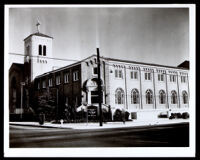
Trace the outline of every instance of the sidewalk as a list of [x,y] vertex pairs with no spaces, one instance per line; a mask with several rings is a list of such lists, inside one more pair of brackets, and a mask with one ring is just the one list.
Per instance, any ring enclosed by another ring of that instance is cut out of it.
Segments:
[[125,124],[122,122],[111,122],[103,123],[103,126],[99,126],[99,123],[65,123],[61,125],[62,124],[53,124],[49,122],[47,122],[42,125],[41,125],[37,122],[9,122],[9,124],[16,125],[27,126],[31,126],[49,128],[60,128],[77,129],[97,129],[114,128],[120,128],[131,127],[148,126],[162,125],[169,124],[170,124],[188,123],[190,119],[175,119],[171,120],[167,119],[158,119],[160,120],[148,121],[140,121],[136,120],[130,121],[125,122]]

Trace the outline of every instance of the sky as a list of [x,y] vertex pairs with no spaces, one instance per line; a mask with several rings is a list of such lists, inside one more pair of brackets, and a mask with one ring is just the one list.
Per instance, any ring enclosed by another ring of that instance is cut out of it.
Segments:
[[106,8],[80,8],[9,8],[9,52],[14,53],[24,54],[24,44],[23,40],[31,34],[37,32],[36,24],[38,18],[41,24],[40,27],[40,32],[53,37],[53,53],[54,57],[68,59],[81,60],[94,54],[96,54],[96,47],[100,47],[100,55],[107,57],[148,63],[152,63],[165,65],[176,66],[186,60],[189,60],[189,8]]

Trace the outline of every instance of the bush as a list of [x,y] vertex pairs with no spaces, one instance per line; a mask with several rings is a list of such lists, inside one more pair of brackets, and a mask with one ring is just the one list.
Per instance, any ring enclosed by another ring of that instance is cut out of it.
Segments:
[[125,111],[124,115],[121,110],[117,109],[115,112],[113,117],[114,121],[123,121],[123,119],[124,117],[126,122],[127,120],[128,122],[129,118],[130,113],[127,111]]
[[184,112],[183,114],[182,112],[182,118],[184,119],[188,119],[189,117],[189,113],[188,112]]
[[171,119],[175,119],[175,116],[171,114],[172,115],[168,118]]
[[122,121],[122,111],[118,109],[115,111],[115,112],[113,117],[114,121]]
[[189,117],[189,113],[187,112],[183,112],[185,113],[180,114],[182,113],[171,113],[171,117],[170,115],[169,119],[173,119],[177,118],[180,119],[178,118],[188,119]]
[[178,113],[176,114],[177,118],[182,118],[182,117],[181,113]]

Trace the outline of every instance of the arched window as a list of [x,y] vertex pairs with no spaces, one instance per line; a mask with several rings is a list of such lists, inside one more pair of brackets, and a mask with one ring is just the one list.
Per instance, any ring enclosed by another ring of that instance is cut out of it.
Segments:
[[131,93],[131,104],[138,104],[139,102],[139,93],[137,89],[133,89]]
[[166,98],[165,91],[164,90],[160,90],[159,93],[159,100],[160,104],[165,104]]
[[177,104],[177,95],[176,91],[173,90],[171,93],[171,104]]
[[183,100],[183,104],[187,104],[188,102],[188,95],[186,91],[183,91],[182,94]]
[[43,49],[43,56],[46,56],[46,46],[44,44]]
[[146,92],[146,104],[153,104],[153,93],[149,88]]
[[124,104],[124,93],[123,89],[119,88],[117,88],[115,92],[115,103],[118,104]]
[[40,44],[38,49],[40,49],[38,51],[40,56],[41,54],[42,56],[42,44],[41,46]]

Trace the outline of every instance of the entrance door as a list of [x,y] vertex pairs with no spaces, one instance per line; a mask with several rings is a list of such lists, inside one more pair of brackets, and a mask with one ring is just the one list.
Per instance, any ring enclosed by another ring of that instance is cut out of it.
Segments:
[[[91,91],[91,102],[92,104],[99,103],[98,100],[99,94],[98,96],[98,91]],[[103,96],[101,91],[101,96],[102,94],[101,98],[101,102],[103,102]]]

